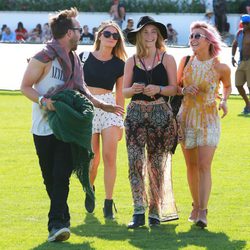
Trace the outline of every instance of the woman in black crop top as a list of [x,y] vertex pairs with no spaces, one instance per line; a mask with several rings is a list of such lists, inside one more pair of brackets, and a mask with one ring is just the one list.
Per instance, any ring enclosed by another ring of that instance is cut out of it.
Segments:
[[[127,98],[131,98],[131,101],[127,108],[127,114],[125,121],[126,142],[128,155],[129,169],[129,174],[134,206],[134,213],[132,221],[128,224],[128,228],[136,228],[145,224],[145,211],[147,206],[149,206],[149,227],[157,226],[163,221],[178,219],[177,212],[172,191],[171,168],[171,150],[177,137],[176,125],[171,108],[165,101],[163,97],[175,95],[177,90],[176,83],[176,64],[174,58],[166,53],[164,39],[168,38],[165,25],[154,21],[150,16],[144,16],[140,20],[135,30],[130,32],[127,37],[130,43],[136,45],[136,54],[132,57],[128,59],[125,65],[123,95]],[[145,176],[149,176],[149,195],[146,194],[145,180]]]
[[[124,62],[126,55],[123,36],[121,31],[117,24],[109,21],[102,24],[97,33],[97,37],[94,44],[94,52],[90,53],[83,66],[84,75],[84,79],[91,93],[98,99],[107,103],[113,104],[117,104],[124,107],[124,98],[122,94],[122,87],[124,68]],[[100,134],[102,141],[102,152],[104,164],[104,181],[106,197],[104,203],[104,217],[110,219],[114,218],[112,207],[113,207],[113,192],[116,176],[116,161],[118,141],[122,138],[123,124],[123,119],[121,115],[108,113],[98,108],[95,108],[92,133],[92,147],[95,154],[91,164],[90,173],[90,182],[95,190],[94,182],[97,175],[97,172],[100,160]],[[92,213],[94,211],[95,205],[94,201],[86,194],[85,202],[85,206],[88,212]],[[115,86],[115,97],[113,96],[112,91]]]

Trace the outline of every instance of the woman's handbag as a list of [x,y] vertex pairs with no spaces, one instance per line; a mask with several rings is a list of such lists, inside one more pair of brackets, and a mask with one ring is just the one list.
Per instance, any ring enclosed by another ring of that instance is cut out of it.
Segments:
[[[183,95],[174,95],[176,96],[171,96],[169,100],[167,101],[170,103],[174,117],[175,121],[176,119],[176,117],[179,111],[180,107],[182,103]],[[175,139],[175,142],[172,149],[171,150],[172,154],[174,154],[177,146],[178,145],[179,137],[178,132]],[[190,56],[187,56],[185,62],[183,69],[184,71],[184,69],[188,62],[190,58]],[[178,129],[179,127],[179,125],[177,121],[176,120],[177,124]],[[183,71],[182,72],[183,75]]]
[[[176,116],[178,113],[182,102],[183,96],[184,95],[174,95],[176,96],[171,96],[170,99],[170,101],[169,101],[172,108],[172,111],[175,117],[176,117]],[[184,70],[184,69],[186,66],[190,58],[189,54],[186,58],[183,70]]]

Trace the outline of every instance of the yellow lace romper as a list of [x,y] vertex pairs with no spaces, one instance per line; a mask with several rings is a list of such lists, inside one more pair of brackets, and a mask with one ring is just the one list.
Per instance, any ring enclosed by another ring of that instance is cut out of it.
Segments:
[[193,95],[187,94],[184,96],[182,104],[178,114],[178,120],[180,124],[181,136],[180,142],[182,143],[187,150],[199,146],[217,146],[220,135],[220,122],[217,109],[216,99],[219,89],[219,83],[220,83],[218,75],[214,68],[214,64],[219,61],[216,57],[206,61],[200,61],[195,57],[193,57],[186,66],[183,73],[183,86],[185,87],[194,84],[199,88],[197,95]]

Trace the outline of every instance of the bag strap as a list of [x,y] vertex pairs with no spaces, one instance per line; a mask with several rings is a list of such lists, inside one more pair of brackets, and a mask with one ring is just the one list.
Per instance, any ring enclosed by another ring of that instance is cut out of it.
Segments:
[[81,53],[80,52],[79,57],[80,59],[83,64],[85,63],[89,56],[90,52],[88,51],[86,51]]
[[189,54],[188,56],[186,56],[185,62],[183,67],[181,75],[183,75],[183,72],[191,57]]
[[[190,55],[187,55],[185,61],[184,66],[182,70],[182,75],[183,73],[183,72],[191,57]],[[175,96],[170,96],[170,99],[169,97],[168,101],[169,106],[171,102],[174,97]]]
[[187,56],[186,57],[186,58],[183,70],[184,70],[184,69],[189,61],[190,59],[190,55],[189,55]]

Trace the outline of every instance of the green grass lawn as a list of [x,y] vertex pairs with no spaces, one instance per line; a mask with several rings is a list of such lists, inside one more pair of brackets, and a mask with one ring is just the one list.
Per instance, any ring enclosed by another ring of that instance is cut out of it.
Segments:
[[180,218],[180,220],[162,224],[158,229],[150,230],[147,226],[134,231],[128,231],[126,225],[131,219],[133,211],[128,175],[127,157],[124,139],[120,142],[117,165],[118,169],[114,198],[118,211],[115,221],[104,221],[102,210],[104,197],[103,176],[103,165],[100,166],[96,185],[96,194],[97,204],[94,214],[86,214],[84,207],[84,194],[76,177],[72,175],[69,198],[69,203],[71,214],[71,238],[65,243],[47,243],[47,215],[49,203],[42,180],[30,131],[31,119],[31,102],[17,92],[0,91],[0,138],[1,142],[0,161],[0,212],[1,216],[0,223],[0,249],[7,250],[31,249],[42,250],[58,249],[62,250],[79,249],[184,249],[207,249],[211,250],[218,249],[250,249],[250,142],[249,137],[250,117],[239,115],[243,108],[243,101],[238,97],[231,97],[228,102],[229,114],[222,121],[222,133],[220,143],[215,156],[212,170],[213,186],[208,209],[209,210],[208,219],[209,224],[207,230],[201,230],[190,224],[187,219],[191,209],[191,199],[188,188],[184,160],[179,147],[173,158],[173,177],[175,196]]

